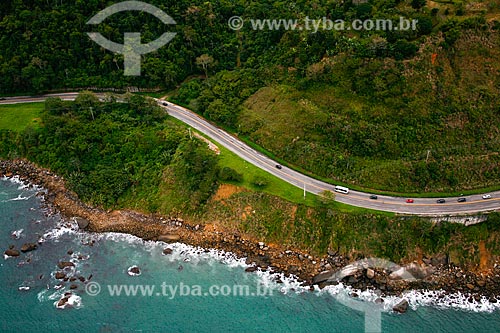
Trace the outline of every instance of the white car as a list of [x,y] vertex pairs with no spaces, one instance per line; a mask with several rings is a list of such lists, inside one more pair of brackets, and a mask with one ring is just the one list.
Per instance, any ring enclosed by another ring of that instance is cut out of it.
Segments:
[[491,197],[491,195],[490,194],[486,194],[482,196],[482,199],[490,199]]

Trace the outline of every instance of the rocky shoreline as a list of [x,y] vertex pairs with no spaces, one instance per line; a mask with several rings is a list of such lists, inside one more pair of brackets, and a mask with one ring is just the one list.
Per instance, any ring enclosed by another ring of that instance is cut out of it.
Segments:
[[[495,264],[488,272],[479,273],[449,264],[446,257],[423,258],[419,261],[406,264],[402,267],[386,262],[354,261],[355,258],[347,258],[331,251],[323,257],[315,257],[300,250],[285,248],[275,244],[267,244],[218,229],[211,225],[195,224],[178,217],[152,216],[128,210],[106,211],[98,207],[93,207],[81,202],[76,194],[66,188],[64,179],[54,174],[49,170],[41,168],[26,160],[20,159],[11,161],[0,160],[0,177],[18,177],[23,181],[40,186],[47,190],[44,201],[53,207],[66,218],[75,220],[80,228],[90,232],[117,232],[131,234],[146,240],[161,241],[167,243],[180,242],[207,249],[211,248],[233,253],[238,257],[247,258],[246,263],[252,265],[245,271],[265,270],[297,276],[307,286],[319,285],[320,287],[341,282],[359,290],[373,289],[381,295],[398,295],[409,290],[444,290],[444,294],[460,293],[468,296],[469,302],[478,301],[483,297],[494,303],[500,300],[500,265]],[[398,312],[405,312],[407,306],[403,303],[393,309]],[[25,250],[36,250],[36,244],[27,244]],[[16,254],[17,249],[5,249],[11,254]],[[172,251],[166,246],[164,253],[168,255]],[[276,282],[281,282],[276,274]]]

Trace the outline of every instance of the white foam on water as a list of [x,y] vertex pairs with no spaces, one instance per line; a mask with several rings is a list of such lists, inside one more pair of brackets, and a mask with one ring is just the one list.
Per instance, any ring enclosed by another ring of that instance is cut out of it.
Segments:
[[71,256],[72,259],[74,259],[70,261],[75,262],[87,260],[91,257],[90,256],[89,254],[85,254],[81,252],[74,252]]
[[22,194],[20,194],[15,198],[10,199],[1,201],[5,203],[5,202],[20,201],[25,201],[31,199],[35,194],[30,195],[30,196],[25,197],[24,198]]
[[18,239],[20,239],[24,230],[25,229],[20,229],[18,230],[12,231],[11,234],[12,237],[17,240]]
[[[304,286],[302,281],[300,281],[298,277],[294,275],[285,276],[284,273],[273,272],[271,267],[265,271],[264,271],[259,268],[254,272],[249,274],[255,274],[258,278],[261,285],[265,288],[285,294],[294,293],[299,293],[308,292],[311,288],[308,286]],[[281,283],[276,282],[281,279]]]
[[[54,288],[56,291],[52,293],[50,289],[44,289],[37,294],[37,300],[41,303],[48,301],[54,301],[54,306],[59,309],[72,308],[79,309],[82,305],[81,297],[75,293],[65,291],[62,287],[55,286]],[[68,296],[68,301],[64,305],[60,306],[58,305],[59,301]]]
[[169,244],[161,242],[158,242],[162,249],[166,247],[170,248],[173,250],[172,254],[166,256],[170,262],[179,261],[189,262],[195,265],[202,261],[210,263],[217,262],[224,264],[232,268],[239,267],[243,268],[248,267],[245,262],[245,258],[239,258],[233,253],[215,249],[205,249],[200,247],[196,247],[182,243],[175,243]]
[[66,297],[68,297],[63,295],[60,299],[55,302],[54,303],[55,307],[59,309],[74,308],[78,309],[79,308],[82,306],[81,297],[75,294],[71,294],[65,304],[60,306],[58,305],[61,300]]
[[10,181],[12,184],[19,185],[17,189],[20,190],[28,189],[39,190],[41,189],[41,187],[37,185],[29,183],[29,182],[21,180],[21,179],[18,175],[14,175],[16,176],[10,177],[3,176],[1,179],[1,180],[6,181]]
[[129,234],[112,232],[108,232],[106,233],[86,233],[86,237],[87,236],[91,239],[97,241],[103,241],[126,242],[128,243],[137,245],[143,243],[144,241],[140,238]]
[[40,303],[45,301],[47,299],[46,292],[47,294],[47,289],[44,289],[37,294],[37,298]]
[[406,298],[413,309],[415,309],[420,306],[430,306],[440,308],[450,308],[474,312],[491,312],[500,309],[500,304],[490,302],[487,298],[483,296],[477,302],[474,297],[469,294],[455,293],[447,293],[441,290],[437,291],[420,290],[414,291],[413,290],[404,293],[404,298]]
[[[452,309],[476,312],[491,312],[500,309],[500,304],[491,302],[484,296],[477,302],[474,297],[468,294],[456,293],[448,293],[443,290],[432,291],[426,290],[413,290],[407,291],[398,296],[380,296],[380,291],[370,290],[366,290],[362,291],[339,283],[340,284],[328,286],[323,289],[318,291],[318,296],[326,293],[336,297],[351,297],[351,300],[357,300],[374,303],[379,297],[384,302],[378,305],[386,312],[391,312],[394,306],[404,299],[407,300],[411,309],[415,310],[419,307],[431,307],[443,309]],[[350,296],[354,293],[359,296],[355,298]]]
[[19,176],[15,175],[17,176],[8,177],[4,176],[1,178],[3,181],[9,181],[14,184],[23,185],[25,184],[24,181],[21,180]]
[[49,240],[57,242],[60,237],[64,235],[71,234],[76,234],[78,230],[78,226],[77,226],[76,222],[71,221],[67,221],[60,219],[56,226],[51,229],[47,230],[41,237],[38,242],[41,243]]
[[245,263],[245,258],[238,258],[234,253],[213,249],[206,249],[189,245],[182,243],[172,243],[168,244],[163,242],[145,241],[138,237],[132,235],[120,233],[104,233],[102,234],[89,234],[97,241],[108,240],[116,242],[126,242],[135,245],[140,245],[141,248],[153,254],[162,253],[164,248],[169,248],[173,250],[172,254],[166,255],[165,258],[171,262],[188,262],[191,264],[195,265],[201,262],[219,262],[227,265],[230,267],[249,267]]

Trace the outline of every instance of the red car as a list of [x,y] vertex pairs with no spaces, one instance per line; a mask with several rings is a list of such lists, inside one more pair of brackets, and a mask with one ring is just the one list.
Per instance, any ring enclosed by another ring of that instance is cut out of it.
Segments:
[[407,198],[406,203],[412,203],[415,201],[412,199],[408,199]]

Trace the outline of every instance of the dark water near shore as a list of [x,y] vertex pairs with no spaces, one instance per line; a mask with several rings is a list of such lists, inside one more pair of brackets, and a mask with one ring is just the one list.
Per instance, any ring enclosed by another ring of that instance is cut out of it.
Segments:
[[[273,283],[266,273],[244,273],[244,260],[237,260],[229,254],[199,250],[182,244],[172,245],[173,254],[164,256],[162,252],[166,245],[152,242],[144,242],[134,237],[120,234],[90,234],[77,231],[73,222],[64,221],[43,207],[36,189],[30,189],[10,180],[0,180],[0,246],[2,252],[12,244],[18,249],[26,242],[42,241],[37,250],[12,258],[0,258],[0,331],[49,331],[64,330],[119,332],[142,331],[209,332],[245,332],[254,330],[280,332],[364,332],[364,314],[343,305],[333,294],[344,293],[340,288],[319,292],[301,292],[300,286],[292,280],[283,279],[283,284]],[[405,315],[398,315],[387,311],[382,314],[382,332],[500,332],[500,311],[489,304],[469,306],[466,302],[454,304],[470,310],[464,310],[418,305],[431,302],[433,298],[427,298],[415,293],[407,296],[412,307]],[[262,289],[262,285],[270,287],[273,295],[259,296],[203,296],[212,285],[219,286],[247,285],[252,294]],[[153,296],[111,296],[107,286],[114,285],[155,285]],[[66,282],[61,289],[55,290],[61,282],[54,277],[59,261],[71,261],[76,266],[65,272],[68,276],[84,277],[87,282]],[[202,289],[202,296],[192,295],[171,297],[171,291],[160,295],[162,283],[173,286],[190,286],[192,293],[195,285]],[[56,305],[72,285],[76,286],[69,301],[72,305],[60,310]],[[99,283],[102,292],[95,297],[86,293],[89,275],[92,283]],[[130,276],[126,270],[136,264],[141,270],[140,276]],[[398,299],[386,299],[386,307],[390,308]],[[11,234],[17,231],[19,239]]]

